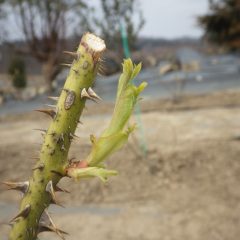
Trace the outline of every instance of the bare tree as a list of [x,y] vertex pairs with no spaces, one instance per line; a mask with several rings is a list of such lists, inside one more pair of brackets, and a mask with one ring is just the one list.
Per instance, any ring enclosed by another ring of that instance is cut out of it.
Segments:
[[53,87],[52,82],[61,71],[60,64],[62,60],[62,51],[64,50],[66,42],[66,37],[70,35],[81,16],[75,13],[80,8],[85,8],[86,6],[83,0],[14,0],[10,0],[5,2],[8,5],[9,13],[17,17],[16,18],[20,29],[23,34],[27,44],[27,49],[18,50],[22,53],[31,55],[39,61],[42,65],[42,72],[46,81],[48,91],[52,91]]
[[[117,51],[122,59],[122,44],[120,28],[121,28],[120,24],[125,25],[130,48],[134,49],[136,46],[136,42],[140,31],[144,25],[145,21],[143,15],[140,5],[139,0],[100,0],[100,12],[97,17],[93,18],[92,25],[88,24],[88,27],[92,26],[92,29],[98,30],[106,42],[108,47]],[[100,14],[103,16],[99,16]]]

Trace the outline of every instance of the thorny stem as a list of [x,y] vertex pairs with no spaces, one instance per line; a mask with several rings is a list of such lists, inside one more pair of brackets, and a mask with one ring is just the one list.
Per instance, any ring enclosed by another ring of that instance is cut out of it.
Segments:
[[86,99],[92,97],[86,94],[93,83],[98,69],[100,55],[105,49],[105,44],[101,39],[92,34],[86,33],[83,37],[81,41],[77,52],[72,54],[76,57],[71,66],[70,71],[56,106],[56,110],[38,110],[46,113],[52,117],[52,121],[45,135],[40,154],[40,157],[36,164],[33,174],[29,182],[29,186],[20,204],[20,214],[12,221],[13,225],[12,229],[10,233],[9,240],[35,240],[39,232],[46,230],[50,227],[58,234],[62,237],[61,231],[52,226],[46,225],[46,222],[41,223],[41,218],[46,208],[52,203],[59,204],[54,197],[54,191],[58,189],[56,186],[59,181],[65,174],[65,169],[68,164],[67,158],[70,145],[80,118],[82,112],[84,108]]

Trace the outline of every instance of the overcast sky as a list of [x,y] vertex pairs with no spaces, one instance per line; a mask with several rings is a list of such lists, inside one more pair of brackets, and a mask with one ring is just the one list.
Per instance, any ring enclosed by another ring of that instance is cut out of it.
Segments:
[[172,38],[187,36],[192,37],[198,37],[202,35],[202,30],[197,26],[196,19],[197,16],[204,14],[208,11],[208,0],[140,0],[143,11],[146,21],[144,28],[142,30],[141,35],[144,36]]

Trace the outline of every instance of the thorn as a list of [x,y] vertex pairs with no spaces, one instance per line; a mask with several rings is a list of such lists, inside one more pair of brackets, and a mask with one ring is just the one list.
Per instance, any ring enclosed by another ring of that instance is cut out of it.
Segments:
[[50,135],[54,137],[56,136],[56,132],[52,131],[54,132],[52,132],[47,135]]
[[79,73],[78,70],[74,69],[72,69],[77,75]]
[[68,235],[68,233],[62,230],[57,228],[47,210],[45,210],[42,215],[39,222],[39,226],[38,233],[44,232],[46,231],[55,232],[60,238],[64,240],[65,239],[63,235],[62,234]]
[[34,129],[32,130],[40,131],[44,133],[47,133],[47,130],[45,129]]
[[66,151],[64,144],[63,143],[60,149],[62,150],[60,151]]
[[74,134],[70,133],[69,134],[70,139],[79,138],[80,138],[80,137]]
[[96,102],[95,98],[91,97],[87,91],[86,88],[82,88],[84,89],[81,91],[81,98],[87,98]]
[[69,134],[69,140],[72,141],[70,140],[74,139],[74,134],[70,133]]
[[49,152],[49,153],[51,156],[54,155],[55,151],[55,149],[51,149]]
[[1,222],[2,225],[6,225],[12,227],[13,227],[14,224],[13,223],[5,222]]
[[90,96],[99,100],[102,100],[102,98],[101,98],[95,93],[91,87],[89,87],[87,91],[88,91],[88,93]]
[[54,136],[54,140],[58,145],[60,143],[61,139],[62,138],[58,135],[56,136]]
[[83,69],[87,69],[89,65],[90,64],[86,61],[85,60],[82,66]]
[[63,53],[74,57],[74,58],[79,59],[80,55],[80,54],[76,52],[64,51],[63,52]]
[[63,174],[60,172],[53,170],[51,170],[51,172],[61,177],[63,177],[67,175]]
[[100,77],[105,77],[106,76],[105,71],[104,73],[102,69],[98,69],[97,75],[102,76]]
[[72,64],[63,63],[59,65],[62,65],[60,66],[70,67],[71,69],[72,65]]
[[64,133],[61,133],[59,137],[59,141],[60,139],[63,143],[64,141]]
[[60,229],[56,228],[52,227],[54,226],[49,226],[42,224],[41,223],[38,229],[38,234],[44,232],[53,232],[57,234],[61,239],[65,240],[64,236],[61,234],[69,235],[68,233]]
[[53,110],[43,109],[36,109],[35,111],[41,112],[46,114],[49,115],[53,120],[55,118],[56,114],[57,113]]
[[51,180],[47,183],[46,190],[49,194],[50,193],[52,199],[52,203],[54,203],[54,204],[62,206],[63,205],[59,204],[56,198],[55,192],[53,186],[52,180]]
[[55,120],[58,114],[59,110],[58,106],[56,106],[56,109],[54,119]]
[[105,73],[106,69],[100,64],[98,68],[98,73],[102,74],[103,75],[107,75]]
[[102,56],[101,59],[100,57],[98,61],[100,62],[104,62],[102,63],[106,62],[105,58],[104,60]]
[[90,98],[90,97],[86,89],[87,88],[83,88],[83,90],[81,92],[81,98],[87,97],[85,98]]
[[39,165],[33,168],[32,169],[32,170],[36,170],[39,169],[40,171],[44,169],[45,166],[44,163],[40,163]]
[[92,134],[90,136],[90,140],[92,144],[96,144],[96,140],[97,141],[95,136]]
[[99,68],[103,70],[106,70],[106,66],[102,63],[104,62],[100,60],[99,63]]
[[101,77],[104,77],[104,75],[98,72],[97,71],[97,75]]
[[56,202],[52,199],[51,198],[50,204],[54,204],[63,208],[65,208],[63,205],[58,202]]
[[53,101],[58,101],[59,99],[59,97],[49,96],[48,95],[48,99],[55,100]]
[[19,214],[17,214],[10,222],[10,223],[14,221],[18,218],[20,217],[25,218],[29,215],[31,209],[31,205],[29,204],[27,205],[26,206]]
[[12,182],[4,181],[6,182],[1,182],[4,184],[8,186],[8,190],[17,190],[23,193],[24,194],[28,191],[29,185],[29,181],[19,182]]
[[63,88],[62,91],[65,91],[67,93],[71,90]]
[[69,191],[60,187],[56,185],[55,187],[55,191],[59,192],[63,192],[70,193]]
[[52,108],[56,108],[57,106],[56,105],[46,104],[45,105]]
[[73,157],[68,160],[70,165],[71,165],[74,159],[75,159],[77,158]]

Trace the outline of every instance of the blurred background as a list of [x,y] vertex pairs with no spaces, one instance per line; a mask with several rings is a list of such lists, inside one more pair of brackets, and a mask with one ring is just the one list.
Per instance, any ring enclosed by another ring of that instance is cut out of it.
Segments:
[[[0,181],[11,180],[25,181],[31,174],[31,167],[36,162],[32,158],[40,148],[41,135],[32,129],[47,128],[50,121],[41,114],[31,111],[51,102],[46,96],[58,96],[69,70],[60,64],[73,61],[63,51],[75,51],[83,33],[87,31],[93,32],[105,39],[107,50],[103,56],[104,62],[94,85],[95,91],[104,99],[100,104],[88,103],[87,108],[82,117],[83,124],[77,130],[78,139],[73,143],[69,156],[84,159],[92,146],[88,136],[93,133],[98,136],[108,123],[113,107],[118,78],[121,71],[123,58],[131,57],[135,63],[142,62],[143,68],[136,80],[136,84],[147,80],[148,85],[131,121],[138,123],[138,129],[125,147],[107,161],[109,168],[118,170],[120,174],[104,185],[96,179],[76,183],[65,179],[60,184],[72,192],[68,194],[59,193],[59,198],[66,208],[50,207],[57,225],[71,234],[66,239],[73,240],[79,239],[172,240],[226,240],[236,240],[240,235],[240,165],[239,161],[240,149],[240,0],[234,0],[167,0],[92,0],[0,0]],[[0,186],[0,237],[5,240],[9,229],[5,224],[17,211],[20,197],[16,192],[6,191],[5,186]],[[54,235],[43,233],[41,239],[57,239]]]

